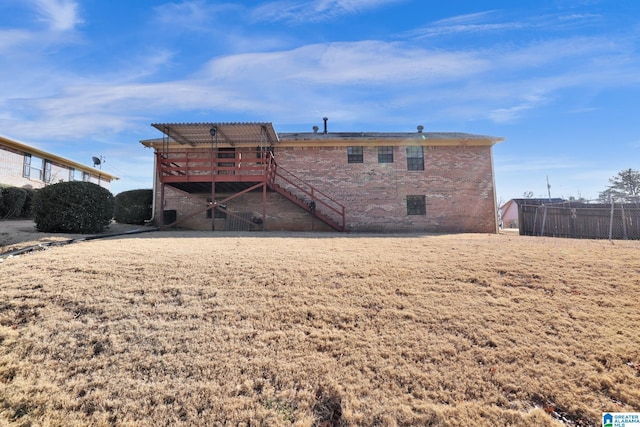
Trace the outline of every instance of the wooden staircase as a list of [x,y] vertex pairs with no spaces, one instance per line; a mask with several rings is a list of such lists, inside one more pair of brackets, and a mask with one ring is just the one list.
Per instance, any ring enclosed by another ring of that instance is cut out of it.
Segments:
[[307,211],[316,218],[320,220],[339,232],[345,232],[345,207],[341,204],[327,195],[280,166],[277,165],[273,156],[270,156],[267,168],[267,183],[269,187],[303,209]]

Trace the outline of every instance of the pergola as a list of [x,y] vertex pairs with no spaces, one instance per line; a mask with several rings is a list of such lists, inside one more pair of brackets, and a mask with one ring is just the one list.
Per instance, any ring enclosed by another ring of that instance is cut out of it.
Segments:
[[[266,196],[270,160],[266,154],[278,141],[278,137],[271,123],[231,123],[211,122],[209,123],[157,123],[151,125],[163,133],[162,149],[156,150],[158,175],[161,188],[161,206],[164,206],[165,185],[169,185],[187,192],[210,191],[212,201],[202,208],[184,218],[179,222],[211,209],[223,210],[222,206],[228,201],[245,193],[262,187],[264,200]],[[216,201],[216,183],[225,183],[229,188],[235,185],[236,193],[222,200]],[[160,221],[164,225],[164,213],[161,208]],[[212,230],[215,226],[214,215],[212,215]],[[228,215],[235,216],[232,212],[224,211]],[[263,202],[263,221],[265,215]]]
[[278,142],[278,137],[271,123],[212,123],[173,123],[153,124],[151,125],[157,129],[165,135],[165,137],[180,144],[192,146],[207,145],[214,143],[224,143],[234,146],[238,145],[265,146],[272,146]]

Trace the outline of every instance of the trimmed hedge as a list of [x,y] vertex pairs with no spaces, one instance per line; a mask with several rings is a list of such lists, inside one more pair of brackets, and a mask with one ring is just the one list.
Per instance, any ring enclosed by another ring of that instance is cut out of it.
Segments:
[[33,197],[35,193],[36,190],[29,188],[25,188],[24,190],[26,191],[27,195],[26,199],[23,206],[22,211],[20,215],[23,218],[31,218],[32,216],[32,205]]
[[88,182],[73,181],[69,182],[62,182],[50,185],[38,190],[34,195],[32,203],[32,209],[37,230],[44,232],[89,233],[94,233],[102,231],[112,221],[114,208],[114,197],[108,190],[96,184]]
[[150,219],[152,215],[153,191],[149,189],[140,189],[122,192],[115,196],[115,203],[114,218],[118,223],[129,224],[144,224],[146,220]]
[[28,193],[26,189],[15,187],[6,187],[0,189],[0,219],[15,218],[22,216],[25,203],[28,197]]

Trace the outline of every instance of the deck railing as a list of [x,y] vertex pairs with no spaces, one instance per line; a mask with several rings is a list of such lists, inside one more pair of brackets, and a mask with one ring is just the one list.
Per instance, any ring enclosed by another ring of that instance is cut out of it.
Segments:
[[157,159],[160,176],[163,182],[203,182],[236,180],[241,181],[251,180],[256,181],[261,181],[266,179],[268,159],[265,151],[257,150],[218,151],[192,151],[174,151],[157,153]]

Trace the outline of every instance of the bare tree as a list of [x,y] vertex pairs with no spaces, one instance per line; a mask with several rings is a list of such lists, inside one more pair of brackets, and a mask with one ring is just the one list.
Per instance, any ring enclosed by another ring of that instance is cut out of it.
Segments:
[[615,176],[609,179],[610,186],[599,194],[599,198],[601,201],[612,202],[610,201],[619,202],[636,201],[640,199],[640,172],[630,168],[621,171]]

